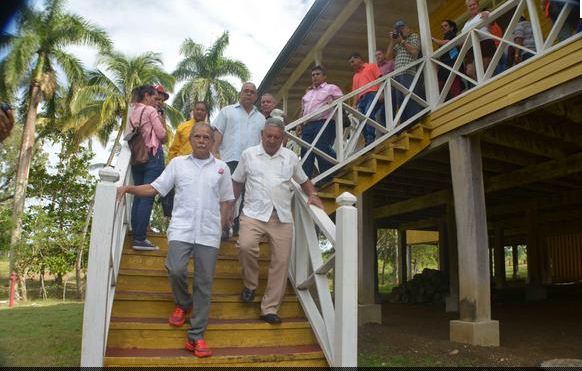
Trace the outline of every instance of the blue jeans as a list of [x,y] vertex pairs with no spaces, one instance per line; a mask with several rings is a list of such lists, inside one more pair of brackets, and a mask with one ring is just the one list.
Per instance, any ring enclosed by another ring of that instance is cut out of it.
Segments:
[[[135,196],[133,202],[131,214],[131,221],[134,241],[144,241],[146,238],[146,232],[149,222],[153,206],[154,197],[139,197]],[[155,156],[150,154],[148,162],[144,164],[132,166],[132,174],[135,185],[149,184],[159,177],[164,169],[164,153],[161,145]]]
[[[411,97],[408,102],[400,120],[401,123],[404,122],[422,110],[421,106]],[[394,117],[397,111],[404,102],[405,95],[398,89],[394,88],[392,96],[393,100]],[[404,73],[397,76],[394,79],[406,88],[410,88],[414,78],[414,75]],[[420,81],[415,88],[413,92],[422,97],[419,93],[420,89],[419,87]]]
[[[369,92],[361,96],[357,104],[357,110],[365,115],[373,102],[376,92]],[[373,142],[375,138],[375,129],[372,125],[366,124],[365,128],[363,129],[363,133],[366,145],[367,145]],[[376,120],[378,114],[383,106],[381,105],[380,101],[378,101],[372,111],[370,118]]]
[[[332,147],[335,140],[335,121],[331,119],[328,125],[316,144],[315,147],[334,158],[336,158],[336,153]],[[325,123],[325,120],[319,120],[306,123],[302,130],[301,139],[308,143],[312,143]],[[314,153],[312,151],[303,164],[303,169],[310,180],[312,177],[315,159]],[[332,167],[331,163],[320,156],[318,156],[318,165],[320,174],[326,171]],[[303,159],[308,149],[301,147],[301,156]]]

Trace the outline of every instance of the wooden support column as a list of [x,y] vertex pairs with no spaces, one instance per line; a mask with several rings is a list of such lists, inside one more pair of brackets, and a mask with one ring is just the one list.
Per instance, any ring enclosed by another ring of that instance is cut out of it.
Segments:
[[376,40],[375,25],[374,4],[374,0],[364,0],[366,11],[367,30],[368,50],[368,62],[371,64],[375,63]]
[[282,104],[283,110],[287,115],[288,113],[288,105],[289,97],[288,92],[284,92],[282,96]]
[[409,259],[407,241],[406,234],[406,230],[400,229],[398,231],[398,263],[397,261],[398,266],[399,280],[400,284],[404,283],[404,282],[408,281],[409,267]]
[[358,197],[357,208],[358,206],[358,229],[359,233],[358,240],[358,301],[359,305],[358,314],[358,321],[360,325],[367,323],[381,323],[381,306],[376,303],[377,263],[376,254],[376,248],[377,238],[375,224],[373,216],[373,191],[369,190]]
[[498,289],[504,288],[506,285],[505,255],[504,240],[504,232],[502,226],[498,225],[495,229],[494,253],[495,265],[494,263],[495,271],[495,287]]
[[512,264],[513,272],[512,277],[513,281],[518,279],[519,269],[519,252],[518,245],[514,245],[510,248],[512,248]]
[[320,49],[314,51],[314,65],[319,66],[321,66],[323,62],[322,61],[322,50]]
[[459,312],[459,277],[457,236],[454,206],[452,202],[448,202],[446,208],[447,232],[447,246],[448,252],[447,256],[448,260],[449,289],[449,293],[446,299],[446,312]]
[[439,224],[439,229],[438,234],[439,232],[438,249],[438,267],[441,272],[446,272],[448,269],[448,259],[447,252],[448,254],[447,237],[446,231],[447,229],[446,221],[444,218]]
[[416,0],[418,16],[420,37],[422,51],[422,55],[426,58],[427,64],[424,70],[424,84],[426,88],[426,95],[428,103],[433,108],[438,105],[439,97],[439,89],[436,64],[430,61],[430,57],[433,52],[433,46],[430,27],[430,15],[426,0]]
[[499,346],[499,322],[491,320],[490,285],[487,225],[480,144],[478,137],[457,136],[449,141],[450,156],[457,234],[459,265],[459,308],[460,320],[450,322],[450,341],[482,346]]
[[534,210],[529,210],[527,214],[527,270],[528,274],[526,292],[526,300],[531,301],[547,300],[547,291],[543,284],[543,268],[542,264],[543,250],[543,241],[540,234],[537,212]]

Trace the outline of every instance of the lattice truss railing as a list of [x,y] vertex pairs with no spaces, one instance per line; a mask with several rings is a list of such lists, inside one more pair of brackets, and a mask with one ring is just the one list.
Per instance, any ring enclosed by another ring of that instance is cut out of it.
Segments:
[[[569,3],[565,3],[551,29],[546,35],[543,34],[538,12],[539,3],[534,0],[508,0],[473,28],[459,35],[437,50],[423,50],[423,56],[412,63],[374,81],[330,103],[313,113],[302,117],[286,126],[286,134],[289,139],[288,146],[300,154],[302,163],[312,154],[333,164],[330,169],[312,178],[314,182],[328,178],[388,138],[415,124],[422,116],[443,106],[455,98],[450,95],[452,85],[455,79],[461,79],[463,88],[462,95],[482,86],[495,78],[515,70],[527,62],[522,62],[510,68],[505,67],[507,48],[512,47],[533,55],[530,60],[549,52],[559,43],[579,36],[565,33],[565,23],[573,9]],[[514,40],[514,31],[522,16],[526,16],[532,27],[535,44],[534,50],[518,44]],[[367,112],[363,113],[353,107],[354,97],[372,87],[377,88],[373,102]],[[298,132],[305,125],[322,117],[328,117],[311,144],[302,139]],[[324,132],[330,125],[336,133],[333,145],[336,155],[332,156],[318,148],[318,144],[322,139]],[[484,64],[480,41],[488,37],[497,43],[493,56],[487,57]],[[366,125],[373,127],[376,134],[374,142],[365,145],[362,134]],[[449,74],[441,87],[432,85],[428,80],[438,81],[436,75],[439,68],[445,69]],[[458,54],[452,66],[442,63],[441,58],[453,49],[457,49]],[[471,54],[475,67],[475,77],[468,76],[465,70],[467,66],[467,57]],[[489,26],[497,21],[501,26],[504,33],[500,38],[489,31]],[[384,122],[377,116],[372,115],[376,103],[383,105],[385,114]],[[410,85],[399,82],[402,73],[413,77]],[[402,94],[402,102],[393,99],[395,94]],[[432,94],[431,89],[436,89],[436,94]],[[429,22],[421,19],[420,22]]]
[[[517,49],[524,53],[529,53],[533,56],[540,55],[554,46],[561,34],[563,38],[569,37],[564,27],[570,13],[575,10],[569,3],[564,2],[559,14],[550,31],[544,36],[538,14],[539,2],[532,0],[508,0],[486,18],[469,30],[462,33],[432,54],[430,59],[438,68],[445,69],[449,74],[440,92],[437,107],[445,102],[450,93],[450,89],[455,79],[459,78],[463,81],[464,85],[472,88],[480,86],[494,77],[508,72],[520,64],[513,66],[507,66],[508,56],[507,52],[509,47]],[[514,38],[514,32],[522,16],[531,23],[535,45],[534,49],[515,43]],[[485,39],[491,39],[496,43],[495,52],[490,61],[483,57],[481,42]],[[440,61],[442,57],[455,49],[459,52],[452,67]],[[475,76],[471,77],[465,73],[467,58],[470,54],[475,66]],[[495,23],[502,26],[503,33],[502,38],[491,33],[491,26]],[[509,23],[500,21],[509,19]]]

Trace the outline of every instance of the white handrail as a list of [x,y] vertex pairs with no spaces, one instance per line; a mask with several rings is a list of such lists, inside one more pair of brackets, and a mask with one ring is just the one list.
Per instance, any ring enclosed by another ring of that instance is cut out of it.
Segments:
[[127,144],[123,142],[115,168],[104,168],[99,173],[100,181],[97,185],[95,198],[87,274],[85,305],[84,306],[82,348],[81,355],[81,367],[103,367],[109,326],[118,273],[122,254],[124,239],[128,229],[129,222],[128,218],[131,199],[121,203],[116,203],[116,196],[117,188],[121,185],[129,184],[131,178],[129,170],[131,154]]
[[[580,38],[580,34],[570,36],[568,40],[553,46],[572,6],[565,3],[559,17],[544,41],[541,26],[537,13],[537,0],[508,0],[490,13],[488,18],[482,20],[472,28],[458,35],[436,51],[423,50],[423,56],[412,63],[399,69],[339,98],[316,111],[298,119],[286,126],[285,130],[290,144],[299,146],[304,152],[301,161],[305,161],[310,154],[330,162],[333,167],[311,179],[315,183],[333,175],[380,143],[414,124],[424,115],[438,109],[475,89],[485,85],[544,55],[565,44]],[[372,87],[378,87],[373,102],[382,102],[385,108],[386,123],[381,123],[371,116],[372,108],[365,113],[361,113],[351,106],[352,98]],[[513,40],[513,33],[521,16],[529,13],[536,46],[535,50],[516,44]],[[333,113],[312,143],[307,143],[296,134],[295,130],[300,126],[315,120],[327,112]],[[496,68],[501,60],[505,49],[508,45],[534,55],[529,60],[500,72]],[[432,107],[425,97],[431,96],[428,84],[423,87],[423,76],[430,76],[437,73],[438,68],[445,69],[449,74],[442,87],[438,89],[438,100]],[[330,119],[336,119],[335,159],[316,147],[324,129],[331,124]],[[488,65],[484,65],[479,41],[486,37],[498,42],[499,46]],[[510,22],[505,26],[502,38],[480,29],[509,16]],[[450,90],[456,77],[466,81],[469,85],[458,97],[448,98]],[[372,126],[376,132],[376,139],[368,145],[360,145],[360,137],[366,125]],[[476,72],[475,78],[468,76],[463,69],[465,57],[469,51],[473,53]],[[439,59],[456,47],[460,50],[452,67],[444,63]],[[397,76],[407,72],[415,75],[410,87],[404,86],[397,81]],[[392,109],[392,96],[395,91],[404,95],[402,104],[394,113]],[[338,126],[343,122],[345,113],[354,124],[347,131]],[[407,112],[411,117],[403,117],[412,104],[417,105],[413,112]],[[421,24],[429,24],[429,19],[418,19]],[[421,16],[428,18],[427,14]]]
[[[285,126],[286,134],[290,141],[312,154],[327,158],[333,165],[330,169],[314,178],[314,183],[332,175],[371,150],[375,146],[414,124],[421,117],[448,104],[476,88],[483,86],[564,45],[582,38],[582,34],[576,34],[554,45],[571,8],[566,2],[551,30],[544,40],[535,0],[509,0],[473,28],[459,35],[436,51],[424,50],[422,58],[332,102],[319,110]],[[357,346],[357,228],[355,198],[347,193],[337,198],[339,206],[336,214],[337,228],[323,210],[307,205],[307,198],[296,185],[294,203],[295,234],[289,276],[329,364],[333,366],[356,366]],[[130,150],[124,142],[115,168],[102,169],[96,191],[87,274],[87,285],[84,312],[81,367],[103,367],[108,331],[124,239],[130,224],[131,197],[126,197],[127,202],[117,205],[115,201],[117,187],[132,182],[129,170]],[[341,124],[346,113],[352,125],[347,129],[336,127],[336,158],[327,155],[315,146],[321,136],[320,132],[313,143],[307,143],[292,133],[296,128],[331,110],[334,114],[335,122]],[[379,87],[373,100],[385,103],[387,121],[386,126],[371,116],[371,110],[362,114],[350,106],[351,98],[373,86]],[[432,106],[424,97],[432,95],[421,91],[421,77],[436,73],[438,67],[445,68],[450,74],[440,90],[438,102]],[[536,47],[532,50],[516,44],[512,37],[518,19],[526,10],[530,16]],[[496,75],[495,68],[506,45],[534,54],[529,60]],[[481,61],[480,40],[484,35],[501,43],[487,69]],[[511,18],[501,38],[478,29],[512,12]],[[446,102],[453,81],[457,76],[475,86]],[[471,49],[477,62],[477,79],[472,79],[462,71],[463,60]],[[325,262],[320,248],[316,225],[336,250]],[[373,126],[378,134],[373,144],[359,146],[359,138],[366,124]],[[438,59],[454,48],[460,48],[459,53],[453,67],[443,63]],[[395,78],[406,71],[415,74],[410,87],[403,86]],[[391,98],[394,91],[404,94],[403,105],[393,112]],[[414,102],[421,108],[410,117],[402,118],[406,108]],[[335,276],[335,302],[331,296],[327,275],[333,272]],[[429,25],[428,15],[423,13],[419,21]]]
[[[336,215],[339,230],[323,210],[307,204],[307,197],[295,183],[294,211],[295,229],[293,248],[289,274],[290,280],[294,287],[299,300],[330,366],[335,367],[357,367],[357,351],[357,314],[357,209],[353,206],[356,201],[356,197],[346,192],[337,198],[339,206]],[[324,261],[316,226],[335,249],[335,253]],[[333,269],[335,276],[335,300],[333,300],[327,274]]]

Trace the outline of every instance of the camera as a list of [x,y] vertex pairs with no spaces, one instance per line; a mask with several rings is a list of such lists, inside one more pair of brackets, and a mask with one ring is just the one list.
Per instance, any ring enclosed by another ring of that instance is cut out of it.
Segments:
[[3,112],[7,113],[7,111],[12,110],[12,107],[8,104],[4,102],[1,102],[0,104],[0,108]]
[[400,32],[398,31],[393,31],[391,34],[392,39],[398,39]]

